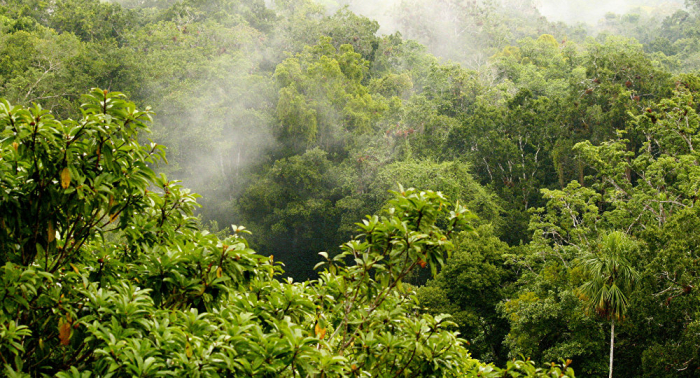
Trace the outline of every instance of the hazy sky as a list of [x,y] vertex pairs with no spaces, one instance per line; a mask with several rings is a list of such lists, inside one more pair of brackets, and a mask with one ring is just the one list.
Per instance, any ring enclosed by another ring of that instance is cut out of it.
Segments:
[[568,23],[575,22],[583,22],[591,24],[596,24],[606,13],[611,12],[618,14],[622,14],[632,9],[641,7],[644,10],[651,12],[669,14],[683,6],[683,0],[539,0],[539,8],[541,13],[549,19],[553,21],[563,21]]

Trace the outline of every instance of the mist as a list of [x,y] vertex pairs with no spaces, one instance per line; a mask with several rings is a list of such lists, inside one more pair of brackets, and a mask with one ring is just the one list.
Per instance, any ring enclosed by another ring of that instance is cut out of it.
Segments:
[[551,34],[558,38],[568,38],[577,25],[584,25],[583,29],[576,30],[580,39],[606,29],[606,16],[621,15],[628,13],[640,14],[643,19],[654,19],[658,21],[684,7],[683,0],[491,0],[482,0],[463,2],[452,0],[427,1],[423,0],[392,0],[384,1],[362,0],[315,0],[326,8],[329,14],[346,6],[352,11],[379,22],[379,34],[400,33],[404,38],[413,39],[425,45],[431,53],[441,58],[459,63],[468,68],[477,69],[486,65],[489,57],[504,47],[517,44],[520,39],[545,34]]
[[566,1],[552,0],[540,0],[538,7],[541,14],[552,21],[559,21],[571,24],[578,23],[583,23],[591,25],[595,25],[609,13],[619,14],[624,14],[629,12],[642,13],[648,16],[664,17],[669,15],[682,8],[685,3],[681,0],[571,0]]
[[270,160],[268,152],[277,144],[272,133],[274,103],[276,95],[274,85],[268,74],[258,72],[260,63],[264,60],[260,52],[252,45],[245,55],[223,56],[219,60],[217,69],[188,90],[183,98],[178,96],[162,103],[156,110],[154,139],[161,141],[166,145],[170,164],[161,168],[169,176],[182,181],[184,186],[203,196],[198,202],[202,205],[200,212],[204,220],[216,220],[221,229],[236,221],[232,210],[232,202],[245,188],[250,168],[260,166]]

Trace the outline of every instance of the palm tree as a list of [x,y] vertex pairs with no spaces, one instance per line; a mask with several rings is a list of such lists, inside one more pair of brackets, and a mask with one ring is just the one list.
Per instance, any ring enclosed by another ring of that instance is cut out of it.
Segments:
[[609,377],[612,378],[613,366],[614,338],[615,320],[619,321],[623,319],[628,306],[627,296],[633,289],[635,284],[639,279],[639,275],[632,267],[628,257],[629,253],[636,248],[635,242],[622,232],[616,231],[601,237],[598,253],[593,253],[583,260],[581,264],[588,276],[589,280],[579,287],[579,295],[585,301],[588,311],[593,311],[599,316],[610,321],[610,352]]

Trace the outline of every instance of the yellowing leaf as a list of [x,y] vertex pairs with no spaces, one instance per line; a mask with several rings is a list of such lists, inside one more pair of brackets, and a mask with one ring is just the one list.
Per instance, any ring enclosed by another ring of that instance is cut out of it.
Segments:
[[50,221],[48,224],[48,231],[47,229],[48,237],[48,242],[50,243],[54,241],[56,236],[56,233],[53,224],[54,223]]
[[185,351],[187,357],[191,357],[193,356],[193,352],[191,344],[188,342],[186,342]]
[[115,221],[118,216],[118,213],[115,213],[110,215],[109,223],[111,223]]
[[59,321],[59,336],[60,344],[64,346],[70,345],[69,344],[71,336],[71,325],[69,320],[61,318]]
[[17,151],[18,147],[19,146],[17,142],[13,142],[12,145],[15,151]]
[[72,267],[76,274],[80,274],[78,268],[74,265],[71,262],[70,266]]
[[324,339],[326,333],[326,329],[321,327],[319,323],[316,323],[315,328],[315,333],[318,338],[322,340],[323,339]]
[[217,277],[220,278],[222,277],[222,272],[223,272],[221,267],[219,267],[216,272]]
[[71,177],[69,169],[67,167],[62,170],[62,171],[60,175],[62,188],[65,189],[69,187],[71,181]]

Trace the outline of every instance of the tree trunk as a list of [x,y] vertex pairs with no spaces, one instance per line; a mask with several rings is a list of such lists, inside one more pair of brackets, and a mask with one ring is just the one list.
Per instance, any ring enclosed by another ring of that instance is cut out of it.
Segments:
[[609,378],[612,378],[613,370],[613,361],[614,341],[614,326],[615,326],[614,322],[614,318],[612,319],[611,320],[611,326],[610,347],[610,351],[609,372]]

